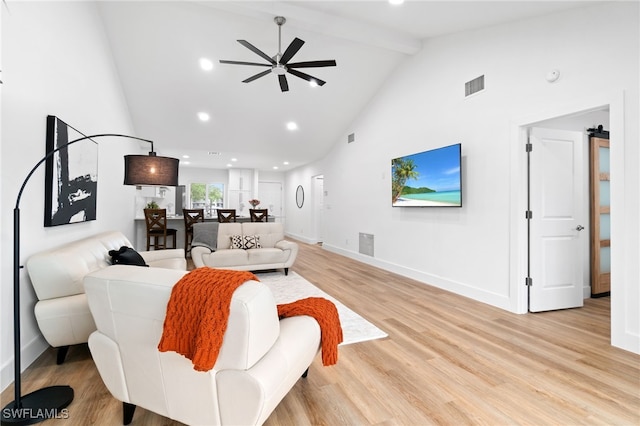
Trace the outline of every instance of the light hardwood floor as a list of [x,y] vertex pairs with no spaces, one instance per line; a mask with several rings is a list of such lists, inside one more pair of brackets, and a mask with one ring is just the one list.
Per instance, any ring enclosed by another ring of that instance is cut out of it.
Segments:
[[[338,365],[324,368],[318,356],[311,366],[309,376],[297,383],[266,422],[266,426],[289,425],[515,425],[640,425],[640,356],[609,346],[609,298],[585,300],[585,308],[537,314],[515,315],[328,252],[320,247],[303,243],[294,270],[387,332],[389,338],[340,347]],[[75,390],[75,399],[69,409],[69,419],[47,421],[48,425],[121,425],[121,404],[110,396],[97,373],[86,346],[71,348],[66,363],[57,367],[53,350],[46,351],[23,375],[23,394],[47,385],[70,384]],[[179,424],[138,407],[132,425],[174,425]],[[13,386],[2,392],[2,407],[13,399]]]

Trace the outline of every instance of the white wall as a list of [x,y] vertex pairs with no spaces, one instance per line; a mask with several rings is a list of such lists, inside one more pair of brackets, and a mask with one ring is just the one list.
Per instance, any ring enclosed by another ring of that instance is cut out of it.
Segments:
[[[572,10],[534,19],[426,40],[422,51],[406,60],[323,160],[287,174],[288,187],[306,182],[313,175],[324,174],[326,228],[323,247],[513,312],[521,311],[518,296],[522,282],[512,272],[518,268],[515,244],[525,244],[513,236],[513,223],[524,220],[524,211],[513,209],[522,184],[512,176],[512,160],[520,142],[510,129],[525,116],[553,117],[544,114],[596,93],[624,93],[624,112],[611,111],[621,118],[611,125],[618,130],[619,152],[625,151],[612,166],[619,170],[617,186],[624,204],[611,227],[621,248],[614,275],[619,290],[618,299],[612,299],[612,342],[631,351],[640,352],[638,325],[640,321],[638,284],[640,280],[638,240],[627,236],[638,235],[638,173],[639,81],[639,34],[638,3],[623,2]],[[392,158],[459,142],[463,145],[463,208],[392,208],[390,204],[390,162]],[[288,209],[287,233],[313,240],[312,211]],[[375,257],[358,255],[358,232],[372,233],[375,237]],[[464,99],[464,82],[485,74],[485,92]],[[562,75],[556,83],[547,83],[545,76],[550,69],[559,69]],[[347,145],[346,135],[355,131],[356,141]]]
[[[0,201],[1,211],[0,254],[1,264],[0,283],[1,305],[0,362],[1,372],[0,383],[2,390],[13,381],[12,242],[13,238],[12,212],[20,185],[31,168],[45,153],[46,115],[56,115],[85,134],[110,133],[135,134],[130,121],[127,106],[102,27],[102,23],[93,2],[8,2],[9,14],[2,4],[2,74],[1,183]],[[44,167],[40,167],[28,183],[21,201],[21,265],[33,253],[106,230],[118,229],[133,239],[133,206],[124,204],[121,200],[134,200],[134,187],[123,186],[123,155],[147,152],[148,148],[130,140],[118,138],[99,138],[99,156],[97,221],[49,228],[43,227],[44,195]],[[47,346],[40,334],[32,311],[36,300],[27,275],[23,270],[21,277],[22,368],[26,368]]]
[[[5,289],[11,286],[12,281],[8,281],[4,285],[4,265],[0,264],[0,321],[4,324],[9,322],[13,312],[11,309],[7,311],[6,307],[7,299],[11,300],[9,296],[10,291]],[[0,391],[5,388],[4,374],[5,354],[8,356],[10,349],[4,349],[12,335],[10,331],[6,332],[3,324],[0,328]],[[0,165],[3,165],[3,137],[2,133],[3,125],[3,113],[4,85],[0,83]],[[4,250],[5,231],[4,220],[0,224],[0,259],[4,259],[4,253],[10,253]],[[0,169],[0,218],[4,213],[4,206],[7,205],[3,202],[2,189],[2,183],[4,180],[2,170],[5,168]],[[3,44],[0,39],[0,80],[3,79],[1,70],[4,70],[3,61]],[[3,16],[5,12],[4,8],[0,5],[0,36],[3,36]]]

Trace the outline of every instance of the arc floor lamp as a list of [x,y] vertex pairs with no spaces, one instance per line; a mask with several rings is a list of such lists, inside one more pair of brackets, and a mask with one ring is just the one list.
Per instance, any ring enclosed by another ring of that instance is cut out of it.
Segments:
[[21,359],[20,328],[20,282],[19,278],[20,270],[20,203],[21,197],[27,183],[38,167],[57,152],[71,145],[84,140],[106,137],[116,137],[133,139],[151,144],[151,150],[148,155],[124,155],[125,173],[124,171],[124,185],[149,185],[178,186],[178,172],[179,160],[174,158],[157,156],[154,150],[152,141],[136,137],[119,134],[97,134],[79,138],[64,144],[50,151],[33,167],[24,180],[18,194],[14,210],[13,271],[14,348],[14,387],[15,399],[3,408],[1,414],[1,425],[26,425],[33,424],[62,415],[61,411],[73,401],[74,395],[73,389],[67,385],[45,387],[23,396],[21,394]]

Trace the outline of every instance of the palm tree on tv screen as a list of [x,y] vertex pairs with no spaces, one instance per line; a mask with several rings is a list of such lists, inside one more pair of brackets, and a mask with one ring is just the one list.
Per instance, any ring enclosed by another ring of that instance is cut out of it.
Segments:
[[392,203],[395,203],[402,193],[402,192],[408,179],[418,179],[419,174],[416,170],[416,165],[412,159],[398,158],[392,160],[392,170],[393,174],[392,181]]

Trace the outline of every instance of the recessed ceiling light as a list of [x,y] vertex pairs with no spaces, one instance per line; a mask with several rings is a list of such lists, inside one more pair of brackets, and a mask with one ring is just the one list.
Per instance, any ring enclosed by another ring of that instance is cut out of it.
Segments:
[[182,158],[183,158],[187,159],[191,157],[188,155],[183,155]]
[[198,118],[202,121],[204,122],[209,121],[210,117],[210,116],[208,113],[204,112],[199,112],[198,114]]
[[283,164],[285,165],[289,165],[289,162],[288,161],[284,161]]
[[228,163],[230,164],[225,165],[228,167],[232,167],[232,164]]
[[273,169],[276,170],[278,169],[278,166],[273,166]]
[[388,2],[392,5],[400,5],[404,3],[404,0],[388,0]]
[[318,87],[318,84],[316,80],[310,80],[309,83],[310,86],[313,87]]
[[287,129],[291,131],[296,130],[298,129],[298,125],[294,122],[288,122],[286,125]]
[[202,58],[199,60],[200,66],[201,68],[206,71],[211,71],[213,68],[213,62],[210,60],[206,58]]
[[181,165],[188,165],[191,163],[188,161],[183,161],[182,160]]
[[238,161],[237,158],[231,158],[232,163],[233,162],[237,162]]

